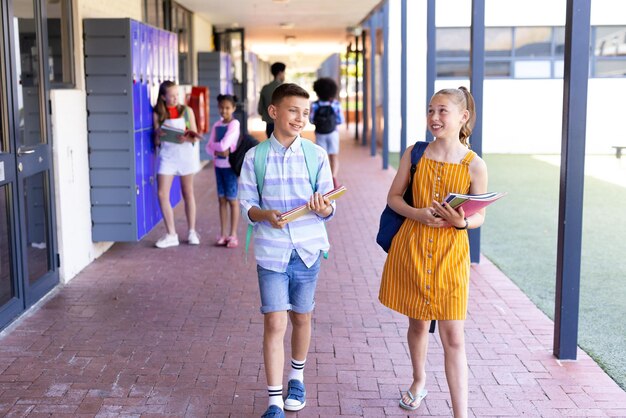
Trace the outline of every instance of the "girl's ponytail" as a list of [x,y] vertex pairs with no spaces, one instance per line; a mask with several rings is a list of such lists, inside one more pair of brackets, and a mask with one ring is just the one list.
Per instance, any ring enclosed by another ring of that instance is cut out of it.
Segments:
[[460,142],[469,148],[470,146],[469,142],[469,138],[475,125],[476,118],[475,105],[474,99],[471,93],[467,89],[466,87],[462,86],[457,89],[463,96],[465,104],[465,108],[469,113],[469,117],[466,123],[461,128],[459,136]]

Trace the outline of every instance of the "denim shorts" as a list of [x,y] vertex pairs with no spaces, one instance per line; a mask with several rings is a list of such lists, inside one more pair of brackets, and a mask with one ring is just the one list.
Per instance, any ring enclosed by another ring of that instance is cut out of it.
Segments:
[[217,190],[218,197],[224,197],[228,200],[236,200],[238,191],[238,180],[236,175],[232,168],[228,167],[224,168],[220,167],[215,167]]
[[258,278],[261,301],[261,314],[291,310],[297,313],[308,313],[313,311],[315,304],[315,293],[320,267],[321,257],[308,269],[299,256],[296,250],[293,249],[286,272],[278,272],[266,269],[257,265]]

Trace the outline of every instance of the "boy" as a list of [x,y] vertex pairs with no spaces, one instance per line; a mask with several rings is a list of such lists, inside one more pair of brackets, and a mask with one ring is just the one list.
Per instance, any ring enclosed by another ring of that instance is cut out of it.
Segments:
[[[313,144],[304,144],[300,134],[307,122],[309,115],[309,94],[299,86],[290,83],[281,85],[274,91],[268,111],[274,122],[274,130],[269,139],[270,145],[266,160],[266,169],[260,198],[254,166],[256,147],[246,153],[240,177],[239,197],[243,215],[254,228],[255,252],[261,301],[261,311],[264,315],[263,355],[269,395],[269,406],[262,418],[284,418],[283,410],[300,411],[306,404],[306,393],[303,374],[311,336],[311,317],[314,306],[314,296],[319,271],[321,254],[330,248],[324,225],[334,214],[335,204],[322,196],[332,190],[332,178],[328,158],[323,149]],[[283,342],[288,322],[289,317],[293,328],[291,342],[292,366],[288,379],[287,399],[282,400],[282,381],[284,362],[284,349]],[[315,167],[317,171],[316,190],[313,192],[305,157],[304,145],[311,146],[317,155]],[[306,203],[312,211],[288,224],[279,217],[281,213]]]
[[268,108],[271,103],[272,94],[277,87],[284,82],[285,77],[286,65],[281,62],[276,62],[271,65],[270,70],[274,78],[274,80],[262,87],[257,108],[259,114],[264,122],[266,122],[266,138],[269,138],[274,128],[274,122],[268,112]]

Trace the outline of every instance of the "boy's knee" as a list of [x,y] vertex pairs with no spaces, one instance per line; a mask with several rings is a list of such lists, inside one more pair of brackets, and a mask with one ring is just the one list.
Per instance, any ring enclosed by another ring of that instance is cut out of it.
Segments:
[[271,313],[265,314],[264,323],[264,327],[265,333],[271,334],[282,333],[286,332],[287,324],[287,317],[284,312],[273,312]]
[[290,314],[291,320],[292,323],[294,327],[300,327],[309,325],[311,321],[311,313],[297,313],[292,311]]

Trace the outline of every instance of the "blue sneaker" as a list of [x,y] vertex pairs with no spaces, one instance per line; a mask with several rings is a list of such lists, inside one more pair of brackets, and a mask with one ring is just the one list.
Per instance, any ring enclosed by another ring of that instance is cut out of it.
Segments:
[[284,411],[279,407],[275,405],[272,405],[268,407],[268,408],[262,416],[261,418],[285,418]]
[[306,390],[304,384],[300,381],[296,379],[293,379],[288,382],[287,398],[285,399],[284,406],[285,410],[290,411],[299,411],[305,407],[306,403]]

